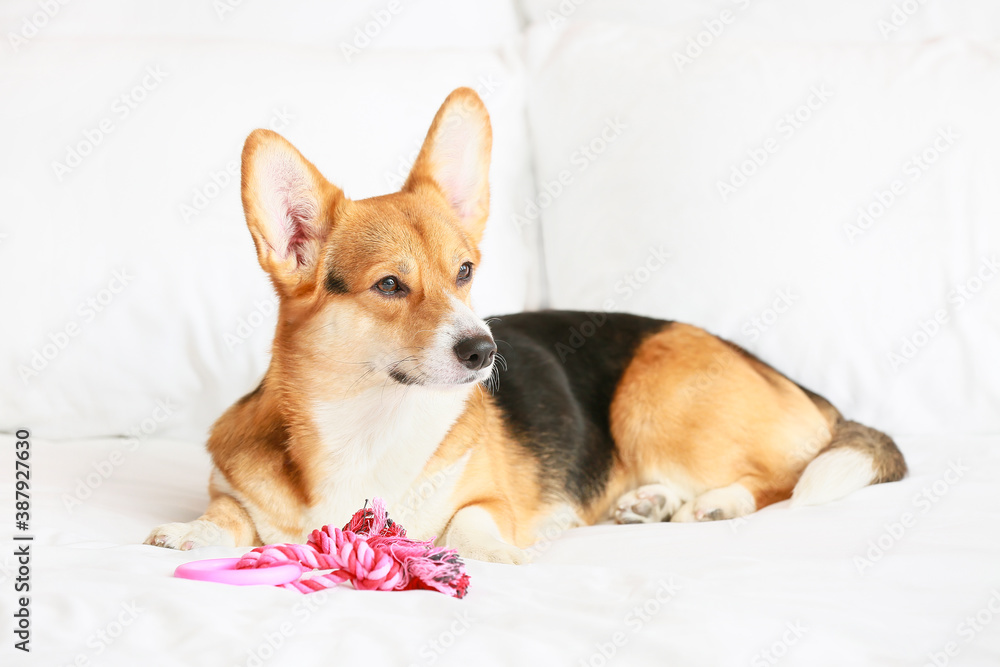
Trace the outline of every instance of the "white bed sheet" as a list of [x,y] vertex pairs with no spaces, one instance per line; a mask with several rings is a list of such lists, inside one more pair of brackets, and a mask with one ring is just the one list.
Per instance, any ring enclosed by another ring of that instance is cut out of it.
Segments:
[[[210,548],[186,553],[140,545],[150,529],[161,522],[195,519],[206,503],[207,455],[191,442],[148,439],[130,452],[126,440],[32,442],[32,653],[13,651],[10,631],[3,632],[2,664],[59,665],[396,665],[865,665],[922,665],[927,664],[1000,665],[1000,524],[1000,437],[923,436],[899,439],[913,471],[902,483],[867,488],[838,503],[793,511],[783,502],[737,522],[641,526],[603,526],[575,529],[542,546],[533,565],[513,566],[468,562],[472,585],[463,601],[424,591],[397,593],[361,592],[345,587],[312,596],[271,588],[243,588],[173,579],[172,570],[186,560],[238,555],[247,549]],[[11,547],[3,549],[0,615],[11,625],[15,568]],[[119,461],[105,480],[87,476],[109,461]],[[14,491],[8,475],[1,486],[5,507],[12,507]],[[869,544],[882,541],[885,554],[865,566],[858,558],[878,557]],[[976,630],[964,620],[977,615],[991,620]],[[4,435],[1,451],[14,452],[12,437]],[[914,519],[899,532],[906,512]]]

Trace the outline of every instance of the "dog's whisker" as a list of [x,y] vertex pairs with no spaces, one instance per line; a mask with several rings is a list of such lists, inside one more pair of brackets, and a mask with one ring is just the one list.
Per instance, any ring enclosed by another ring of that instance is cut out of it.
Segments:
[[504,371],[508,371],[508,366],[506,360],[501,353],[497,352],[495,356],[497,361],[502,367]]
[[360,382],[367,377],[375,373],[380,372],[390,367],[390,366],[394,368],[403,362],[417,359],[413,356],[408,357],[392,362],[380,367],[371,366],[371,368],[356,379],[348,388],[344,393],[345,396],[349,394],[352,389]]

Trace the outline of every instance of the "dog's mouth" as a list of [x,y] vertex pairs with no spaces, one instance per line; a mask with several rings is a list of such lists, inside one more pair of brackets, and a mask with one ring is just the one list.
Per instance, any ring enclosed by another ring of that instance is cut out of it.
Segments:
[[470,373],[463,378],[457,380],[443,381],[437,381],[422,374],[411,372],[406,372],[396,368],[391,369],[388,373],[389,377],[398,384],[406,386],[461,387],[486,381],[490,376],[492,372],[492,365],[491,367]]
[[397,369],[393,369],[388,372],[390,378],[402,385],[414,385],[423,384],[419,379]]

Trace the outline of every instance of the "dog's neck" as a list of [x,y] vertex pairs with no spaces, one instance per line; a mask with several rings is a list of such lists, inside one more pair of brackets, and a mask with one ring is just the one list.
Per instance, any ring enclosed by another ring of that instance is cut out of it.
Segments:
[[444,390],[413,386],[406,386],[390,381],[384,385],[369,388],[348,398],[311,397],[309,410],[317,436],[331,463],[341,465],[352,474],[360,474],[367,470],[377,473],[377,469],[396,466],[404,460],[414,463],[418,460],[426,462],[464,411],[473,386]]
[[[306,526],[321,525],[336,517],[349,516],[368,499],[382,497],[391,511],[398,514],[424,476],[427,465],[465,409],[472,387],[446,391],[390,383],[384,387],[372,388],[346,399],[312,398],[308,409],[316,442],[308,464],[312,504],[306,513]],[[416,525],[407,528],[433,532],[440,527]]]
[[286,451],[302,474],[311,506],[324,506],[326,516],[348,516],[367,499],[380,495],[392,509],[392,498],[402,498],[421,474],[454,425],[467,410],[470,395],[484,390],[475,384],[446,389],[402,384],[386,376],[384,369],[352,361],[352,350],[331,347],[320,355],[315,345],[299,344],[297,327],[302,315],[282,309],[266,383],[269,407],[280,415],[289,442]]

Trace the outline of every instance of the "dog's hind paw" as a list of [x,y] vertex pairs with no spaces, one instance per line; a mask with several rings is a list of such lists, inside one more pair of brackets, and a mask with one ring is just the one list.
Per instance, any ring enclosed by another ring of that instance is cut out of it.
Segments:
[[678,508],[683,501],[678,494],[668,486],[663,484],[649,484],[627,493],[620,497],[613,510],[613,517],[616,523],[620,524],[641,523],[653,523],[667,520]]
[[756,511],[756,503],[752,494],[742,484],[736,483],[729,486],[711,490],[702,494],[690,502],[686,503],[672,516],[671,521],[676,522],[700,522],[732,519],[744,516]]

